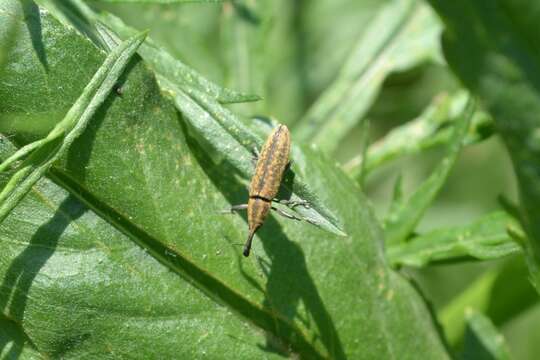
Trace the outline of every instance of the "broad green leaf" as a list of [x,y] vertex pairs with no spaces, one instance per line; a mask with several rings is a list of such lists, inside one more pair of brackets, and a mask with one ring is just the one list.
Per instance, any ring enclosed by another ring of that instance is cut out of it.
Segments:
[[75,27],[80,32],[91,39],[95,44],[99,43],[99,38],[96,34],[93,26],[90,21],[93,16],[93,12],[90,7],[85,4],[83,0],[35,0],[36,4],[46,9],[65,25]]
[[[0,278],[15,285],[1,288],[0,297],[43,357],[56,358],[96,357],[179,358],[273,358],[276,352],[295,358],[384,358],[417,352],[442,360],[449,357],[428,309],[414,287],[406,279],[388,267],[384,258],[382,232],[368,204],[355,184],[320,153],[298,147],[297,167],[308,187],[342,220],[346,238],[334,235],[307,224],[270,216],[256,237],[251,258],[244,259],[240,250],[247,234],[246,218],[218,213],[232,203],[245,202],[247,187],[236,178],[236,170],[225,155],[211,149],[162,94],[153,74],[142,61],[133,62],[121,82],[121,96],[112,96],[97,113],[83,135],[74,142],[68,155],[48,173],[55,185],[43,178],[37,187],[42,196],[32,193],[5,220],[0,231],[6,251],[0,252]],[[43,9],[39,17],[49,72],[43,72],[28,31],[23,28],[19,42],[8,58],[6,77],[0,84],[0,114],[8,113],[16,124],[26,122],[27,136],[19,134],[14,138],[20,146],[42,131],[35,123],[53,113],[66,112],[107,55],[71,27],[64,27]],[[17,82],[17,69],[25,69],[26,83]],[[9,0],[1,0],[0,10],[19,5]],[[13,288],[22,301],[11,302]],[[216,103],[200,101],[214,112]],[[30,104],[21,112],[20,104]],[[197,92],[187,94],[196,98]]]
[[489,318],[479,312],[469,308],[466,314],[467,320],[467,329],[464,341],[464,348],[460,357],[461,359],[494,360],[502,360],[511,359],[509,351],[504,338],[495,327]]
[[[367,173],[399,157],[417,154],[437,146],[446,145],[451,141],[453,126],[453,120],[462,112],[466,102],[466,95],[463,91],[452,95],[442,94],[434,98],[431,104],[416,118],[400,126],[393,129],[383,138],[370,146],[365,157],[361,155],[352,159],[344,165],[344,169],[354,178],[361,178],[362,170]],[[471,144],[484,140],[492,134],[492,119],[482,111],[476,111],[472,119],[469,130],[464,140],[464,144]]]
[[496,128],[509,151],[518,180],[525,230],[528,236],[527,252],[533,282],[540,292],[540,179],[540,119],[537,114],[540,113],[540,61],[538,55],[540,48],[538,40],[536,19],[540,18],[540,8],[533,2],[518,0],[503,0],[486,2],[461,0],[452,2],[435,0],[429,1],[444,20],[446,28],[443,38],[443,45],[445,56],[451,67],[467,88],[479,98],[494,118]]
[[[156,254],[157,249],[147,244],[140,246],[126,235],[111,226],[71,194],[46,179],[42,179],[0,228],[0,240],[3,250],[0,263],[0,309],[9,320],[0,320],[0,339],[0,354],[8,350],[25,358],[67,358],[116,356],[142,358],[198,358],[214,354],[229,358],[279,358],[256,346],[264,339],[264,334],[255,332],[228,309],[206,296],[159,261],[169,261],[173,253]],[[4,329],[13,338],[14,343],[2,342]],[[4,153],[8,143],[3,142],[0,153]],[[214,334],[220,334],[218,342],[213,339]]]
[[428,179],[425,180],[406,201],[401,201],[402,205],[394,208],[388,215],[385,222],[385,239],[387,246],[393,246],[405,241],[414,229],[426,210],[432,202],[447,178],[457,158],[474,112],[475,105],[473,100],[470,97],[465,107],[458,119],[452,134],[452,139],[447,148],[447,154]]
[[330,152],[336,149],[344,135],[354,126],[362,120],[374,101],[384,80],[390,72],[409,68],[436,56],[438,49],[437,42],[440,29],[439,23],[428,7],[416,0],[394,0],[384,7],[361,38],[336,79],[314,103],[296,127],[300,140],[317,143],[323,150]]
[[9,213],[22,199],[28,193],[32,187],[51,167],[59,158],[65,155],[71,145],[84,131],[97,110],[104,103],[113,87],[119,79],[132,56],[144,40],[146,33],[135,36],[118,45],[108,56],[83,91],[81,95],[69,110],[66,115],[45,138],[26,145],[10,157],[0,164],[0,172],[6,169],[9,165],[22,158],[27,156],[0,193],[0,222],[2,222]]
[[538,296],[535,290],[527,279],[527,267],[523,259],[519,257],[515,257],[503,265],[486,271],[476,279],[439,311],[438,317],[443,328],[447,339],[450,344],[455,346],[463,342],[463,338],[466,328],[466,310],[472,308],[486,314],[493,321],[496,326],[503,326],[523,314],[537,304]]
[[495,259],[514,254],[521,253],[521,247],[511,239],[507,232],[508,226],[512,224],[517,225],[514,219],[503,212],[495,212],[479,219],[468,225],[451,228],[441,228],[413,238],[409,241],[391,246],[387,249],[387,257],[392,265],[397,266],[404,265],[422,267],[434,262],[441,262],[461,260],[471,258],[482,260]]

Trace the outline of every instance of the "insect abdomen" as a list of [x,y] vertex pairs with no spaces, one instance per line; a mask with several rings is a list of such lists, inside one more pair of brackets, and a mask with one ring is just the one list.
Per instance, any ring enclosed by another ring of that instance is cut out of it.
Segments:
[[262,198],[270,201],[277,195],[283,175],[289,161],[290,141],[290,134],[288,128],[284,125],[280,125],[270,134],[261,151],[251,183],[249,196]]

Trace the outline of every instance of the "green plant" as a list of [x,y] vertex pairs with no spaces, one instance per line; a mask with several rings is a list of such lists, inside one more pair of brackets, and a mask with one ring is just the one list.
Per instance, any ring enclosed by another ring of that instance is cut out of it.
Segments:
[[[304,359],[414,358],[528,358],[535,348],[519,348],[515,339],[521,333],[509,326],[536,305],[538,297],[539,233],[538,124],[534,111],[538,104],[539,49],[534,29],[540,10],[531,4],[515,0],[481,1],[358,0],[320,1],[164,1],[0,0],[0,309],[0,358],[300,358]],[[253,173],[252,154],[277,122],[288,124],[293,133],[292,164],[278,196],[310,203],[293,209],[305,222],[270,217],[255,238],[252,256],[246,259],[240,254],[247,232],[246,217],[220,213],[231,205],[245,202],[249,180]],[[510,169],[490,154],[501,138],[517,173],[520,198],[508,190]],[[465,191],[469,208],[459,219],[461,188],[475,187],[464,178],[473,172],[483,196]],[[380,197],[389,191],[387,178],[395,179],[391,200]],[[474,169],[484,162],[490,169]]]

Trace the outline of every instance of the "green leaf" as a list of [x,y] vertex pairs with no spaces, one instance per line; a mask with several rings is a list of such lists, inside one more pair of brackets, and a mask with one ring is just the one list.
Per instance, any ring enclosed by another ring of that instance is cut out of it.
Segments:
[[472,308],[486,314],[493,321],[496,326],[503,326],[521,316],[538,303],[538,296],[535,290],[527,279],[527,267],[522,257],[514,257],[500,266],[485,271],[456,296],[449,301],[439,312],[438,317],[443,328],[448,342],[454,346],[462,343],[466,327],[466,310]]
[[540,8],[532,2],[513,0],[502,0],[495,2],[489,2],[460,0],[451,2],[435,0],[429,1],[444,20],[446,27],[443,39],[443,45],[445,56],[453,70],[462,81],[482,102],[494,118],[496,128],[509,151],[518,180],[525,230],[528,235],[527,252],[533,282],[540,292],[540,180],[540,119],[537,115],[540,111],[540,95],[537,90],[540,85],[540,44],[536,35],[537,29],[536,19],[540,16]]
[[18,325],[8,318],[3,315],[0,315],[0,357],[3,359],[42,359],[39,353],[18,326]]
[[402,206],[396,207],[388,214],[385,223],[385,237],[387,246],[391,246],[404,242],[414,229],[426,210],[432,202],[446,180],[457,158],[474,112],[475,105],[473,100],[470,97],[465,107],[458,120],[452,135],[452,140],[448,146],[447,153],[445,157],[430,176],[406,201],[402,202]]
[[129,61],[145,38],[146,34],[142,33],[125,41],[112,51],[83,91],[81,95],[69,110],[64,118],[53,129],[46,138],[27,145],[0,164],[0,172],[21,158],[28,156],[22,163],[0,193],[0,222],[2,222],[12,209],[16,206],[32,187],[51,167],[59,158],[65,155],[71,145],[84,131],[99,107],[105,102],[111,90],[122,74]]
[[460,357],[461,359],[496,360],[502,360],[511,359],[510,353],[503,336],[499,332],[488,317],[472,309],[468,309],[466,313],[467,321],[467,329],[464,342],[464,348]]
[[5,359],[41,359],[38,352],[36,350],[31,344],[28,339],[18,326],[12,321],[3,315],[0,315],[0,358]]
[[[370,146],[365,157],[360,155],[352,159],[342,167],[354,178],[360,178],[363,170],[368,173],[395,159],[409,155],[415,155],[432,148],[450,143],[452,138],[453,120],[463,111],[466,101],[466,95],[463,91],[451,95],[443,94],[436,96],[430,105],[416,118],[400,126],[393,129],[383,138]],[[471,144],[479,142],[491,136],[493,123],[490,117],[483,112],[477,111],[472,118],[470,128],[464,140],[464,144]]]
[[395,0],[383,8],[360,39],[333,84],[318,98],[295,128],[300,140],[313,142],[326,151],[331,152],[337,148],[342,138],[358,123],[362,121],[375,99],[385,78],[392,72],[407,69],[435,57],[438,51],[437,41],[440,31],[440,24],[427,6],[416,0]]
[[[367,154],[369,146],[370,132],[370,126],[371,122],[370,119],[366,119],[366,120],[362,122],[362,126],[360,127],[361,135],[359,140],[360,148],[360,157],[365,158]],[[367,173],[365,167],[365,163],[361,163],[358,168],[358,172],[357,181],[360,187],[363,189],[365,188],[365,180]],[[396,200],[401,194],[400,193],[401,189],[400,188],[401,184],[396,184],[394,195]]]
[[404,205],[404,197],[402,184],[403,182],[403,177],[401,173],[400,173],[396,179],[394,184],[392,197],[391,206],[389,210],[390,214],[396,211],[401,207]]
[[[231,103],[257,101],[260,97],[253,95],[247,95],[225,88],[219,86],[211,82],[195,71],[172,56],[149,39],[141,48],[139,52],[145,61],[147,61],[156,73],[181,87],[192,87],[207,94],[222,103]],[[109,14],[104,13],[98,18],[103,21],[119,34],[124,37],[131,36],[135,31],[122,23],[120,19]]]
[[409,241],[391,246],[387,249],[387,257],[392,265],[397,266],[404,265],[422,267],[434,262],[442,262],[460,260],[471,258],[482,260],[491,260],[522,252],[521,247],[511,239],[507,232],[508,225],[516,223],[514,219],[503,212],[496,212],[487,215],[466,226],[450,228],[441,228],[413,238]]
[[11,50],[15,43],[17,35],[17,29],[18,29],[17,25],[16,20],[18,16],[14,16],[6,20],[8,22],[6,27],[2,28],[3,31],[0,34],[0,76],[1,76],[7,59],[7,55]]
[[[271,51],[268,47],[268,33],[270,32],[272,23],[269,18],[271,13],[269,1],[263,1],[255,3],[241,0],[226,2],[222,8],[220,33],[222,45],[222,51],[225,65],[226,85],[232,88],[244,89],[252,93],[260,94],[264,99],[267,95],[266,90],[266,58],[265,53]],[[235,107],[235,111],[250,115],[263,113],[265,101],[254,103],[246,103]]]
[[[340,219],[348,236],[342,238],[307,224],[270,216],[255,240],[252,256],[246,259],[241,256],[241,246],[248,232],[244,217],[219,214],[224,207],[247,200],[247,187],[237,179],[237,172],[224,155],[211,149],[162,94],[153,74],[141,60],[131,63],[121,83],[121,96],[111,96],[98,111],[82,136],[74,142],[68,154],[48,172],[53,184],[44,177],[0,226],[0,270],[2,313],[9,314],[45,358],[109,357],[162,358],[277,358],[276,352],[292,358],[385,358],[415,350],[437,360],[449,357],[422,297],[407,280],[387,266],[383,252],[382,232],[359,188],[327,158],[309,149],[297,148],[295,173],[306,174],[303,180]],[[14,127],[24,122],[27,132],[14,138],[19,146],[42,134],[41,121],[51,121],[48,117],[68,110],[107,55],[73,28],[64,26],[43,9],[37,18],[43,35],[42,44],[50,70],[44,73],[27,28],[21,23],[21,37],[8,59],[6,76],[0,83],[0,115],[8,114]],[[10,0],[1,0],[0,10],[20,5]],[[213,111],[216,103],[200,101]],[[0,14],[0,28],[4,25],[4,10]]]
[[[260,96],[240,93],[236,91],[222,87],[210,81],[162,48],[148,37],[137,52],[149,64],[156,73],[167,78],[178,86],[182,87],[186,86],[193,87],[213,97],[221,103],[251,102],[260,100]],[[79,0],[71,0],[59,4],[53,0],[42,0],[47,8],[55,11],[55,15],[59,14],[71,24],[75,25],[82,33],[100,42],[105,49],[110,49],[112,45],[121,41],[118,37],[128,38],[140,32],[125,24],[120,18],[104,11],[96,12]],[[111,28],[115,33],[107,28]]]
[[[0,239],[3,249],[0,264],[0,307],[10,320],[0,318],[0,335],[0,352],[9,350],[14,354],[34,356],[41,358],[75,358],[81,356],[99,357],[114,354],[130,357],[198,358],[210,354],[220,354],[228,359],[240,353],[245,358],[279,358],[257,347],[262,337],[225,307],[205,296],[187,281],[183,281],[158,260],[169,262],[174,254],[163,248],[137,245],[137,239],[130,238],[128,230],[124,228],[124,234],[111,226],[71,194],[45,178],[40,180],[17,209],[0,227]],[[2,138],[0,154],[5,154],[9,144]],[[14,345],[2,341],[4,335],[14,338]],[[212,338],[211,333],[219,334],[219,343]],[[124,343],[129,339],[129,347]]]

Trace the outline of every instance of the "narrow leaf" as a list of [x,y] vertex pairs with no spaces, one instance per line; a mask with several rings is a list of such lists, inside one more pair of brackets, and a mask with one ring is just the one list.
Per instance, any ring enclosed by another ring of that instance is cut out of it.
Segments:
[[409,242],[397,244],[389,247],[387,251],[387,257],[393,266],[405,265],[409,266],[422,267],[434,262],[444,262],[472,258],[480,260],[488,260],[495,259],[522,252],[521,247],[511,239],[507,232],[508,227],[516,221],[504,212],[497,212],[485,216],[466,226],[438,229],[413,238]]
[[[463,91],[452,95],[443,94],[436,96],[430,105],[416,118],[400,126],[393,129],[383,138],[370,146],[365,157],[360,155],[352,159],[342,167],[353,177],[359,179],[362,169],[368,173],[400,157],[417,154],[435,147],[450,144],[455,118],[463,111],[466,101],[466,95]],[[493,123],[490,117],[482,111],[476,111],[471,121],[470,128],[464,140],[464,144],[471,144],[479,142],[490,136],[493,131]]]
[[[236,168],[245,179],[251,178],[254,170],[252,161],[254,152],[261,147],[263,140],[242,123],[234,114],[209,97],[194,89],[186,93],[164,78],[159,76],[160,86],[169,91],[177,108],[181,111],[192,127],[202,139]],[[289,200],[296,201],[307,201],[309,206],[297,206],[292,209],[309,222],[326,230],[339,235],[346,235],[341,229],[338,220],[320,201],[317,196],[310,191],[298,175],[298,172],[289,171],[282,185],[289,195]]]
[[452,142],[448,145],[447,153],[445,157],[430,176],[408,199],[403,205],[392,212],[388,214],[385,224],[385,229],[386,243],[390,246],[405,241],[407,237],[414,229],[426,210],[432,202],[446,180],[456,160],[460,150],[472,116],[475,108],[474,101],[470,97],[464,110],[458,120],[452,136]]
[[460,358],[465,360],[467,359],[490,360],[506,360],[511,359],[510,353],[503,336],[499,332],[488,317],[479,312],[468,308],[466,312],[467,328],[464,341],[464,347]]
[[[175,58],[148,38],[140,48],[139,53],[141,56],[152,68],[157,74],[167,79],[180,88],[191,87],[203,92],[221,103],[233,103],[257,101],[261,98],[256,95],[243,94],[217,85],[208,80],[200,74],[179,60]],[[136,31],[123,23],[122,20],[111,14],[106,13],[96,14],[96,19],[104,23],[122,37],[128,37],[133,35]],[[98,32],[106,45],[114,35],[108,29],[102,26],[97,26]]]
[[[266,84],[265,61],[269,61],[265,55],[270,51],[268,42],[270,27],[269,17],[271,13],[268,2],[253,2],[241,0],[237,0],[224,3],[222,10],[220,32],[222,45],[221,47],[224,60],[226,85],[232,88],[240,89],[266,97]],[[264,102],[251,103],[235,106],[235,111],[247,114],[264,113]]]
[[[360,158],[366,158],[368,152],[370,139],[370,133],[369,135],[371,121],[369,118],[362,121],[361,132],[361,137],[359,142],[360,146]],[[357,181],[360,187],[364,190],[365,184],[365,180],[367,175],[366,162],[362,162],[358,168],[358,172]],[[398,195],[396,192],[394,195]],[[401,184],[398,185],[401,186]]]
[[440,30],[439,23],[428,7],[415,0],[399,0],[391,2],[383,8],[360,39],[334,83],[319,97],[298,124],[296,131],[301,140],[315,143],[328,152],[335,150],[339,145],[341,139],[353,127],[362,120],[374,101],[385,78],[393,71],[404,70],[436,56],[438,49],[437,41]]
[[445,57],[453,70],[469,90],[479,98],[494,118],[496,128],[509,151],[518,180],[524,225],[527,236],[526,252],[533,282],[540,293],[540,171],[540,104],[540,57],[540,44],[538,40],[536,19],[540,18],[540,9],[535,2],[509,0],[491,1],[473,1],[463,0],[453,1],[429,0],[431,4],[444,20],[446,28],[443,38],[443,46]]
[[402,173],[399,173],[399,174],[394,183],[392,198],[390,206],[389,213],[393,213],[395,212],[404,205],[403,183],[403,178]]
[[[27,155],[32,152],[8,182],[0,194],[0,223],[30,190],[35,183],[47,172],[55,161],[65,154],[75,139],[83,133],[92,117],[108,96],[110,91],[124,71],[125,67],[146,36],[146,32],[135,36],[121,44],[111,52],[62,121],[58,123],[44,141],[37,141],[35,146],[29,144],[5,161],[10,164],[15,160]],[[1,169],[6,167],[0,165]]]
[[[108,51],[122,40],[117,36],[126,39],[140,32],[126,25],[120,18],[104,11],[97,11],[90,7],[81,0],[68,0],[61,2],[53,0],[40,0],[42,4],[58,18],[66,24],[74,26],[77,30]],[[212,96],[222,103],[232,103],[257,101],[261,98],[256,95],[244,94],[215,84],[189,66],[173,56],[148,37],[138,50],[139,55],[158,73],[182,86],[194,87]],[[221,2],[217,0],[207,2]]]
[[[14,14],[6,20],[7,24],[0,33],[0,75],[1,77],[7,59],[7,55],[13,46],[16,40],[18,27],[17,20],[20,16],[20,14]],[[15,9],[18,10],[20,11],[20,9]]]
[[496,326],[503,326],[526,312],[538,303],[538,295],[527,279],[527,267],[522,258],[516,256],[494,268],[490,268],[473,281],[446,304],[438,313],[439,320],[444,329],[447,340],[453,346],[463,343],[463,339],[466,327],[466,310],[471,307],[489,316]]

